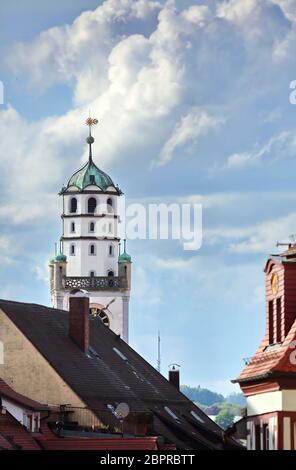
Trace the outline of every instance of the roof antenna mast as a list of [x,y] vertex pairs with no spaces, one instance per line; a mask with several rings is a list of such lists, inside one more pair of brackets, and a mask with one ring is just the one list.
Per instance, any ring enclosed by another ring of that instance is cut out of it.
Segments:
[[161,341],[160,332],[158,329],[158,356],[157,365],[157,369],[160,374],[161,371]]

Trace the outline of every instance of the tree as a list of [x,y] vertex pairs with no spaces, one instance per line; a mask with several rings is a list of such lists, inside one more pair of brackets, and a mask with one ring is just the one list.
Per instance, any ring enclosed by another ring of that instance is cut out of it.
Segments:
[[216,421],[217,424],[225,430],[226,429],[233,424],[234,420],[234,415],[229,408],[223,408],[217,416],[215,421]]
[[200,403],[201,404],[208,406],[210,406],[216,403],[222,402],[226,401],[223,395],[216,393],[204,388],[199,387],[201,386],[196,387],[192,387],[184,385],[181,388],[182,393],[188,397],[191,401]]

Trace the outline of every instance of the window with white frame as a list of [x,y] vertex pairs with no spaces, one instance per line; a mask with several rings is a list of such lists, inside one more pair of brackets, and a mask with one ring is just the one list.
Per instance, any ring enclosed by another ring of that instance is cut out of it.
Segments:
[[70,247],[70,254],[71,256],[75,256],[75,250],[76,252],[75,248],[75,244],[71,244]]
[[89,225],[89,232],[92,232],[92,234],[95,230],[95,223],[94,222],[90,222]]

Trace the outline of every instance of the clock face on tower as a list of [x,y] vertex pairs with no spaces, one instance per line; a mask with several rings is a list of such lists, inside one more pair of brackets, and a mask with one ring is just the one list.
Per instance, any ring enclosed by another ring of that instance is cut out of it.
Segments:
[[90,315],[94,317],[99,317],[104,324],[105,325],[108,327],[110,326],[109,318],[108,317],[106,313],[105,313],[103,309],[97,308],[96,307],[92,307],[91,309],[90,307]]
[[271,278],[271,287],[273,295],[277,295],[279,287],[279,278],[277,273],[274,273]]

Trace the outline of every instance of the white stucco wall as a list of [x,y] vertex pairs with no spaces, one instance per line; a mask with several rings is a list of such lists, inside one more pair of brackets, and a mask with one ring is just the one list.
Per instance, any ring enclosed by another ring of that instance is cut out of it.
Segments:
[[[97,187],[88,187],[87,190],[95,190],[89,194],[82,193],[78,194],[71,194],[71,191],[63,196],[63,215],[72,217],[63,217],[63,252],[67,257],[67,262],[65,266],[65,275],[69,277],[89,277],[93,271],[96,277],[107,276],[111,270],[118,277],[118,259],[119,249],[118,232],[119,217],[118,211],[118,194],[101,194]],[[101,290],[103,291],[90,292],[90,305],[105,307],[113,298],[117,299],[109,308],[107,313],[110,323],[110,327],[115,333],[120,335],[124,340],[128,342],[129,306],[129,290],[125,291]],[[69,309],[69,292],[65,291],[61,285],[56,285],[52,291],[52,303],[55,308]],[[97,204],[95,215],[106,215],[103,217],[94,217],[88,214],[88,200],[92,197],[96,198]],[[70,201],[74,196],[77,201],[77,210],[75,214],[70,214]],[[107,211],[107,199],[112,199],[112,206],[113,210],[111,214]],[[91,244],[95,246],[95,254],[91,254],[90,249]],[[95,226],[94,231],[90,231],[90,222],[94,222]],[[75,255],[71,254],[71,245],[75,246]],[[72,230],[72,223],[75,223],[75,231]],[[112,246],[112,254],[108,251]],[[82,239],[79,237],[88,237]]]
[[294,390],[282,390],[280,391],[268,392],[247,397],[247,412],[248,416],[251,416],[269,413],[279,411],[296,411],[296,395]]
[[[30,431],[37,431],[40,425],[40,413],[38,412],[33,412],[33,411],[14,403],[8,399],[2,398],[2,406],[19,422],[23,425],[27,427]],[[37,425],[37,429],[29,429],[29,421],[27,417],[28,415],[32,415],[32,422],[33,428],[36,424]]]

